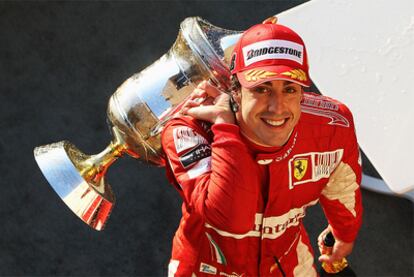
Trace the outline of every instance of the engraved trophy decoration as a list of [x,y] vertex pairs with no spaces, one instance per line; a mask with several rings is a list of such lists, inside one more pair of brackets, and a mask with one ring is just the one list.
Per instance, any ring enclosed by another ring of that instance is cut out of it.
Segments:
[[67,141],[63,141],[34,148],[34,156],[43,174],[59,196],[72,211],[87,224],[97,230],[102,230],[116,201],[110,185],[105,182],[105,175],[110,165],[125,153],[135,158],[142,159],[152,164],[163,166],[164,162],[160,139],[160,135],[162,128],[193,90],[201,81],[209,79],[224,90],[229,88],[229,77],[228,60],[233,46],[239,37],[241,32],[227,30],[217,27],[198,17],[192,17],[184,20],[180,26],[180,30],[176,40],[170,50],[154,63],[142,71],[133,75],[124,82],[109,99],[107,111],[108,122],[113,135],[113,139],[106,149],[98,154],[89,156],[77,149],[74,145]]

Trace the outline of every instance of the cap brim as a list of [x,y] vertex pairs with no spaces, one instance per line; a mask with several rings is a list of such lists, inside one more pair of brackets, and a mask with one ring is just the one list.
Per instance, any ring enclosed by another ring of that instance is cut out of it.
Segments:
[[239,72],[237,74],[238,79],[242,86],[247,88],[251,88],[263,83],[275,80],[284,80],[296,83],[303,86],[308,87],[312,84],[307,73],[300,69],[282,65],[274,65],[268,66],[258,67]]

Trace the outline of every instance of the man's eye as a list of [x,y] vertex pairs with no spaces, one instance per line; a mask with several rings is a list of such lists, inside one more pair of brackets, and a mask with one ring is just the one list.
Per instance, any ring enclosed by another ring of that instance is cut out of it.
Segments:
[[254,92],[259,93],[266,93],[270,92],[270,89],[265,87],[255,87],[253,90]]
[[292,94],[297,92],[298,90],[294,87],[286,87],[285,89],[286,93]]

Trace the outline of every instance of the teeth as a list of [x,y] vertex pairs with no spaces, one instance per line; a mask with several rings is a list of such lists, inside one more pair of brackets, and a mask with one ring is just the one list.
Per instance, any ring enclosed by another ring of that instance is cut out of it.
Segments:
[[276,121],[267,119],[265,121],[269,124],[273,126],[281,126],[284,122],[285,124],[285,119]]

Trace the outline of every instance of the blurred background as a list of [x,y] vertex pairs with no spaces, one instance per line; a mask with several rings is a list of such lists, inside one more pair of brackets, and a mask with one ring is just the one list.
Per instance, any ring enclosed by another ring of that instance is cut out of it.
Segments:
[[[306,1],[154,1],[22,2],[1,1],[0,6],[0,184],[1,188],[0,199],[0,275],[27,276],[63,275],[136,276],[166,276],[172,237],[179,222],[181,201],[177,192],[168,184],[163,170],[128,157],[118,160],[109,170],[107,178],[117,196],[117,202],[105,230],[100,233],[92,230],[75,216],[56,195],[39,170],[33,157],[33,147],[63,140],[69,140],[85,153],[94,154],[104,149],[111,139],[106,122],[106,108],[109,97],[124,80],[151,64],[168,51],[174,42],[182,19],[191,16],[200,16],[215,25],[228,29],[243,30],[271,16]],[[414,276],[413,203],[409,200],[363,190],[365,212],[363,225],[353,253],[348,259],[359,276]],[[327,224],[318,205],[309,209],[305,222],[315,246],[317,235]],[[373,176],[377,174],[365,158],[365,171]]]

